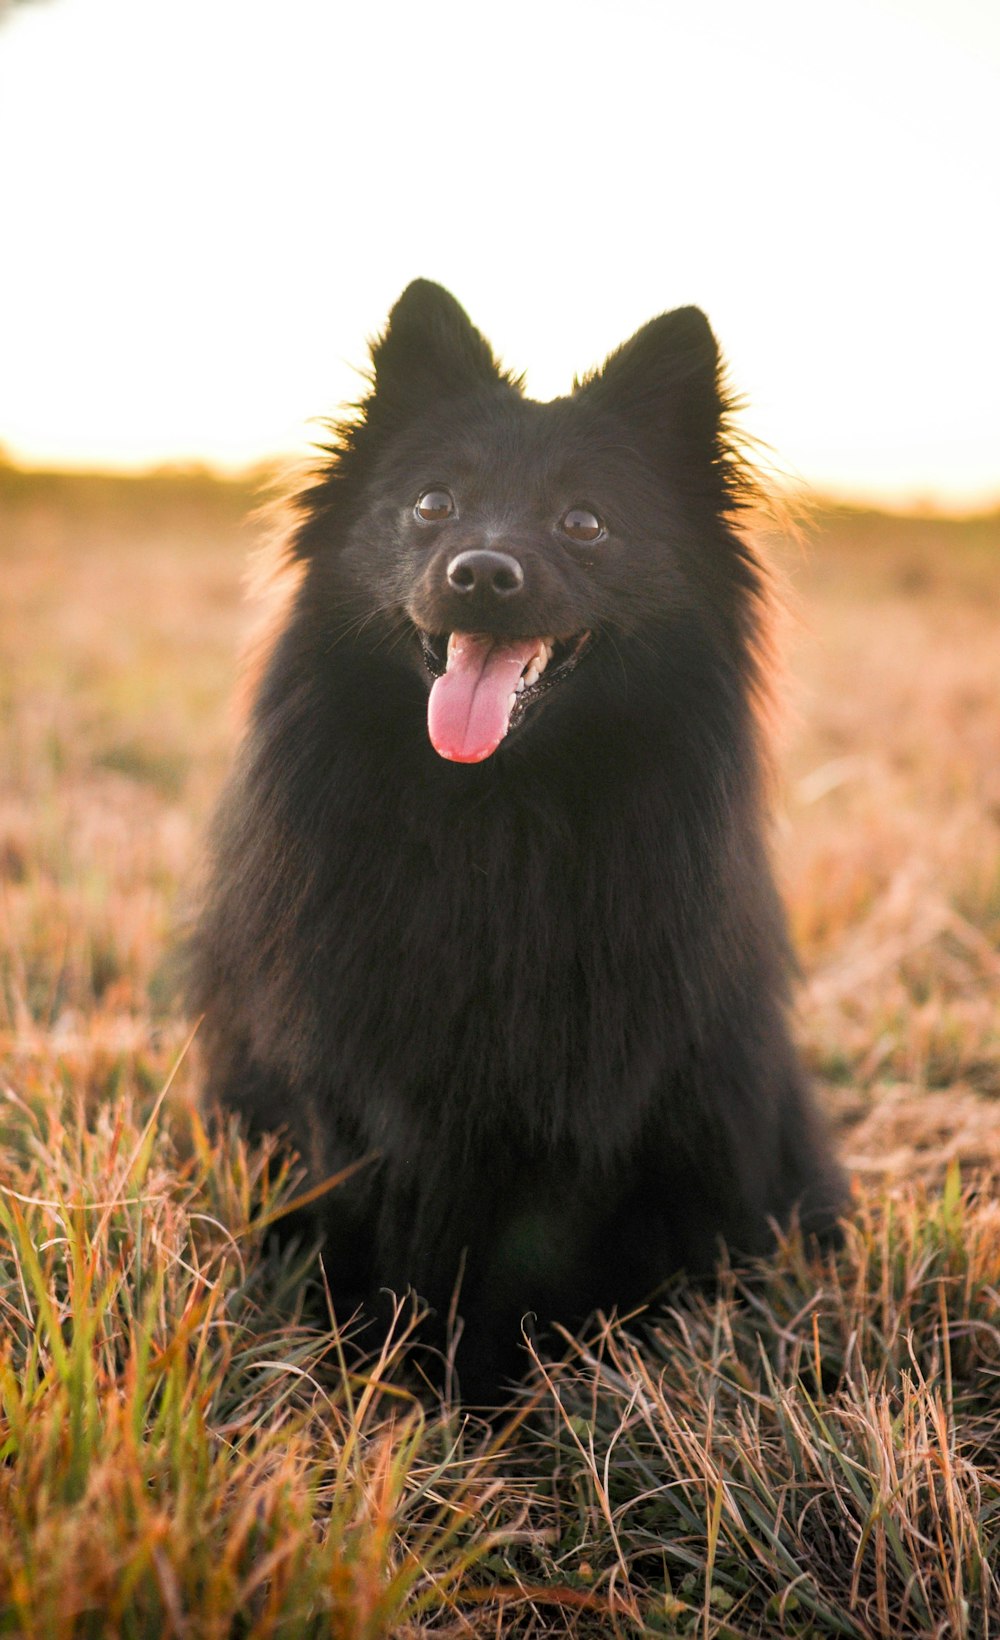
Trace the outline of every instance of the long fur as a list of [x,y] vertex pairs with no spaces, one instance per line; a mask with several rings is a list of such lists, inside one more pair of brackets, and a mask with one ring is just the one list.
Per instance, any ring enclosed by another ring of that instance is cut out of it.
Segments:
[[[522,1316],[579,1324],[593,1308],[641,1302],[673,1273],[709,1271],[724,1241],[737,1253],[758,1254],[794,1212],[819,1233],[832,1224],[843,1193],[787,1031],[790,949],[767,855],[759,714],[766,579],[738,520],[751,483],[737,450],[716,343],[702,314],[686,308],[652,321],[564,400],[532,404],[446,292],[420,281],[404,293],[372,351],[371,389],[353,419],[336,428],[316,483],[304,492],[291,548],[303,566],[301,583],[258,692],[250,732],[215,826],[213,880],[198,939],[193,1005],[202,1012],[209,1093],[262,1129],[285,1127],[318,1179],[363,1155],[377,1158],[323,1204],[328,1271],[342,1306],[413,1286],[443,1318],[460,1271],[464,1332],[458,1365],[466,1394],[489,1397],[517,1366]],[[414,528],[411,509],[422,487],[448,482],[468,499],[452,542],[501,541],[528,568],[528,633],[590,628],[597,637],[576,671],[482,764],[443,761],[427,740],[427,677],[412,611],[450,612],[436,538]],[[558,508],[582,499],[608,516],[607,545],[575,555],[552,541]]]

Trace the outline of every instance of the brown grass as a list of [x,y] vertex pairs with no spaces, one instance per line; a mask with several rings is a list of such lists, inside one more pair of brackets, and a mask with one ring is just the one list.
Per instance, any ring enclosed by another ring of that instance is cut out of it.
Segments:
[[[843,1132],[847,1155],[865,1180],[940,1175],[951,1156],[973,1164],[1000,1161],[1000,1011],[1000,746],[996,646],[1000,620],[1000,519],[910,520],[830,509],[819,514],[805,547],[771,542],[788,587],[791,723],[786,740],[778,855],[806,980],[800,1003],[801,1038]],[[0,793],[0,867],[3,931],[0,1025],[11,1048],[135,1046],[155,1080],[183,1029],[173,1004],[171,947],[196,887],[200,840],[236,736],[236,657],[256,619],[242,591],[255,528],[247,521],[255,487],[194,474],[138,480],[24,474],[0,469],[0,520],[5,592],[0,611],[0,727],[7,778]]]
[[71,1640],[88,1635],[331,1635],[360,1640],[385,1634],[994,1636],[1000,1633],[1000,1221],[987,1184],[1000,1175],[1000,672],[1000,517],[961,522],[820,510],[804,547],[772,542],[790,593],[790,718],[783,755],[779,859],[804,970],[799,1034],[857,1182],[858,1208],[843,1255],[820,1268],[790,1242],[769,1267],[707,1299],[684,1298],[646,1335],[609,1326],[536,1378],[537,1410],[498,1442],[448,1409],[429,1419],[397,1383],[405,1345],[361,1377],[347,1366],[338,1334],[303,1320],[301,1270],[265,1259],[261,1222],[295,1187],[271,1158],[202,1129],[174,956],[196,891],[202,835],[235,738],[234,658],[253,621],[242,599],[251,487],[187,473],[145,482],[0,471],[0,757],[0,1330],[0,1633]]
[[975,1166],[1000,1160],[1000,712],[997,708],[997,633],[1000,628],[1000,517],[967,521],[901,520],[839,510],[821,516],[804,560],[792,563],[800,620],[793,652],[793,690],[798,716],[787,759],[786,808],[779,851],[796,938],[808,978],[801,1002],[802,1035],[813,1066],[843,1124],[846,1154],[862,1178],[872,1183],[917,1176],[939,1179],[950,1158]]

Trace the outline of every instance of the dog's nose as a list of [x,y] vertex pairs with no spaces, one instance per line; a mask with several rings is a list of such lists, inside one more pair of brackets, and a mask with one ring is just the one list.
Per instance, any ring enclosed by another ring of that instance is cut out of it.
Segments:
[[508,554],[489,549],[475,549],[462,552],[450,561],[447,567],[448,584],[456,592],[462,594],[480,593],[505,598],[521,592],[524,584],[524,572],[518,560]]

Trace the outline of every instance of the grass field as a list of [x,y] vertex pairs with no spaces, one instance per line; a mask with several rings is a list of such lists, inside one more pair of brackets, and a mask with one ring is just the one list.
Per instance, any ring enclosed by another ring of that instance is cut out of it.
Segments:
[[251,489],[192,473],[133,480],[27,474],[0,467],[0,1051],[0,1633],[49,1640],[81,1636],[585,1636],[1000,1636],[1000,546],[1000,516],[958,521],[818,509],[801,543],[770,543],[788,592],[789,713],[782,730],[777,851],[804,973],[797,1030],[857,1186],[844,1252],[820,1267],[792,1241],[751,1280],[731,1275],[714,1299],[684,1297],[645,1331],[606,1326],[535,1377],[533,1410],[497,1431],[415,1401],[407,1386],[405,1334],[367,1373],[302,1303],[308,1252],[281,1265],[264,1254],[265,1222],[296,1190],[278,1158],[205,1130],[197,1109],[197,1061],[179,999],[177,951],[196,897],[201,838],[237,734],[236,655],[253,622],[243,592]]

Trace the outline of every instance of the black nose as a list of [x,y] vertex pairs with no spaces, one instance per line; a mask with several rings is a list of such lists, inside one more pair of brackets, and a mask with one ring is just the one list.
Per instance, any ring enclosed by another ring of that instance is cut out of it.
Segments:
[[451,560],[447,567],[447,580],[454,591],[464,594],[477,592],[491,594],[502,598],[511,596],[521,591],[524,583],[524,572],[519,562],[509,554],[487,549],[466,550]]

